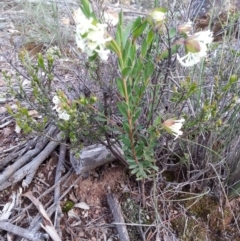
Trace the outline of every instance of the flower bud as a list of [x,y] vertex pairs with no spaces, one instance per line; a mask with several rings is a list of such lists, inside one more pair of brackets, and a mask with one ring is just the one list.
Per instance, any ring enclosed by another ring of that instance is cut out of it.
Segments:
[[177,31],[180,33],[184,33],[188,34],[192,29],[192,24],[194,24],[190,21],[188,21],[188,22],[183,24],[179,26],[178,25]]

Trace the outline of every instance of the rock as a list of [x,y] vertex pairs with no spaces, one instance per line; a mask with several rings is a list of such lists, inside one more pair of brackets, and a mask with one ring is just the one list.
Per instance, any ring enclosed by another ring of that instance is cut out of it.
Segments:
[[213,0],[215,1],[207,0],[192,0],[190,8],[190,13],[189,15],[191,20],[195,22],[196,26],[196,31],[204,30],[210,26],[210,28],[214,34],[214,40],[217,41],[221,40],[224,34],[225,30],[229,32],[233,32],[238,24],[237,13],[240,13],[240,0]]

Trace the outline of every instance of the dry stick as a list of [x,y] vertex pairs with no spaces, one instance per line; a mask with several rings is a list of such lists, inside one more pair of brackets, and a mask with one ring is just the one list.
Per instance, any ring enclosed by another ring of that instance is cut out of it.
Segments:
[[119,203],[117,199],[114,194],[110,193],[107,194],[107,199],[108,203],[113,215],[115,223],[122,223],[120,224],[116,224],[117,230],[119,235],[119,239],[122,241],[130,241],[130,239],[127,230],[125,223],[124,225],[124,220],[121,212],[121,208]]
[[[53,184],[50,188],[45,191],[38,197],[39,199],[42,198],[51,192],[55,189],[55,187],[58,183]],[[73,173],[73,169],[71,168],[61,179],[60,181],[59,179],[59,184],[60,183],[66,179]],[[25,212],[34,206],[32,203],[30,204],[25,208],[20,211]],[[19,218],[22,214],[19,214],[10,219],[10,222],[15,222],[15,220]],[[34,220],[35,219],[32,219],[32,223]],[[31,228],[31,223],[30,226]],[[33,224],[32,226],[34,226]]]
[[60,185],[59,181],[61,178],[62,173],[64,170],[63,164],[65,160],[66,150],[66,145],[62,144],[61,143],[60,150],[60,151],[58,163],[56,168],[55,183],[57,184],[54,191],[54,203],[58,204],[57,205],[55,215],[54,226],[58,233],[61,238],[62,236],[62,231],[61,233],[60,223],[62,212],[60,205],[60,199],[59,201],[60,193]]
[[[11,162],[13,162],[13,160],[21,155],[21,153],[25,152],[32,149],[36,145],[38,137],[35,137],[33,140],[29,141],[28,142],[26,147],[22,150],[20,149],[25,145],[27,144],[25,143],[23,144],[21,143],[17,146],[14,147],[14,150],[12,150],[11,154],[8,155],[5,159],[0,162],[0,170],[2,170],[2,168],[6,166]],[[6,151],[6,152],[11,150],[11,148],[7,150]],[[20,148],[17,148],[18,147]]]
[[[40,214],[38,218],[35,217],[34,219],[34,223],[31,223],[31,228],[28,229],[32,231],[33,232],[37,232],[41,227],[41,218]],[[74,187],[77,182],[79,182],[79,179],[80,181],[82,177],[80,175],[67,189],[60,197],[58,201],[60,201],[71,191],[72,187]],[[54,203],[47,209],[47,215],[48,213],[49,217],[51,217],[53,213],[54,213],[56,209],[56,205],[58,204]]]
[[[35,149],[28,152],[23,156],[12,164],[13,165],[8,166],[4,172],[0,174],[0,183],[2,184],[3,183],[14,173],[26,163],[39,153],[45,146],[49,141],[47,138],[43,137],[41,137],[35,148]],[[49,131],[49,132],[47,133],[51,135],[56,129],[57,128],[52,126]],[[5,187],[3,189],[1,184],[0,189],[1,190],[3,190]],[[11,183],[10,184],[11,186]]]
[[[29,232],[36,233],[41,227],[41,215],[39,214],[33,218],[29,226],[28,231]],[[60,183],[66,179],[73,173],[73,169],[71,168],[68,172],[68,173],[63,176],[59,181],[59,182],[54,184],[54,185],[39,196],[38,199],[39,199],[43,197],[49,193],[55,188],[58,183]],[[53,213],[54,213],[56,204],[53,204],[48,210],[47,212],[50,217]],[[22,211],[25,211],[30,208],[34,206],[32,203]],[[66,194],[61,196],[59,200],[60,201],[67,193]],[[18,241],[22,240],[23,239],[19,238],[15,240]],[[48,206],[48,204],[44,205],[47,206]],[[45,234],[43,235],[47,235],[47,236],[49,235]],[[71,190],[70,188],[69,191]]]
[[[15,183],[21,180],[27,175],[26,181],[25,179],[23,182],[23,187],[27,187],[31,182],[35,174],[35,173],[40,165],[54,150],[59,144],[58,142],[52,141],[45,147],[46,148],[42,151],[41,151],[39,155],[35,157],[32,161],[23,167],[19,170],[14,173],[11,177],[0,185],[0,191],[1,191]],[[62,133],[61,132],[56,136],[57,141],[61,141],[62,137]]]
[[47,236],[43,234],[39,233],[32,232],[26,229],[19,227],[8,222],[2,221],[0,221],[0,229],[3,230],[10,232],[14,234],[22,237],[32,241],[42,241],[42,239],[47,237],[48,235]]

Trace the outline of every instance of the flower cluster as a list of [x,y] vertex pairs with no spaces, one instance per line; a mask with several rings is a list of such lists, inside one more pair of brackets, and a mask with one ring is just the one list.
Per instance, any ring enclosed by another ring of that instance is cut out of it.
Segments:
[[155,11],[154,9],[150,15],[155,23],[159,23],[163,22],[166,18],[166,13],[163,12],[156,9]]
[[207,49],[208,45],[212,43],[213,39],[213,35],[211,31],[207,30],[208,31],[201,31],[187,37],[184,41],[185,48],[187,52],[186,56],[180,57],[177,53],[177,58],[181,65],[185,67],[190,67],[200,62],[202,58],[206,56],[207,54]]
[[183,125],[184,120],[185,121],[183,118],[179,120],[170,119],[166,120],[162,125],[165,130],[176,137],[174,138],[176,139],[181,135],[184,133],[181,131],[181,129]]
[[81,10],[79,10],[75,20],[77,24],[76,29],[76,42],[79,49],[84,52],[90,57],[97,53],[102,60],[105,61],[108,59],[108,55],[110,51],[105,49],[105,46],[107,42],[112,40],[112,38],[110,37],[106,37],[106,30],[107,24],[95,23],[94,19],[92,18],[88,18],[83,14]]
[[55,105],[53,108],[54,111],[55,109],[58,114],[59,118],[64,120],[67,121],[70,119],[70,115],[64,110],[62,109],[61,105],[61,101],[58,96],[54,96],[52,100]]

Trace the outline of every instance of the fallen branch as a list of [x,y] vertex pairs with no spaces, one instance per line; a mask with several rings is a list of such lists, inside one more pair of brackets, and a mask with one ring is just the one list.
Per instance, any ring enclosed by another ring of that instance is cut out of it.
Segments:
[[[79,153],[74,153],[72,150],[70,153],[70,160],[73,167],[77,175],[78,174],[79,175],[94,169],[97,167],[113,161],[117,159],[116,158],[104,145],[100,144],[95,144],[97,145],[93,145],[86,147],[85,147],[80,151],[80,155]],[[114,145],[114,149],[118,151],[119,153],[123,153],[122,150],[118,147]]]
[[56,169],[55,181],[56,187],[54,190],[54,203],[58,204],[57,205],[55,213],[54,226],[59,236],[62,237],[62,232],[60,227],[60,223],[62,215],[62,210],[60,204],[60,185],[59,181],[61,178],[62,172],[64,171],[64,167],[63,164],[65,160],[66,150],[66,146],[63,142],[60,147],[60,151],[58,163]]
[[116,227],[119,235],[119,239],[122,241],[130,241],[130,240],[124,220],[124,218],[123,218],[120,205],[117,199],[114,194],[108,192],[107,197],[108,204],[111,210],[113,216],[116,223],[123,223],[121,224],[116,224]]
[[46,234],[32,232],[27,229],[22,228],[12,224],[8,222],[0,221],[0,229],[14,234],[32,241],[41,241],[48,238],[48,235]]
[[[34,158],[31,162],[19,169],[20,170],[15,170],[15,173],[11,170],[10,169],[12,166],[17,167],[13,165],[16,163],[19,165],[19,160],[18,160],[12,165],[7,168],[0,176],[0,180],[1,180],[1,176],[3,181],[0,186],[0,191],[1,191],[15,183],[21,181],[26,175],[27,177],[26,178],[23,182],[23,186],[26,187],[30,184],[33,178],[35,173],[40,165],[55,149],[59,144],[59,140],[60,142],[63,138],[62,137],[62,133],[59,133],[56,138],[56,141],[53,141],[49,142],[47,146],[41,151],[39,155]],[[29,152],[25,154],[29,156]],[[7,181],[6,177],[8,177]],[[25,156],[26,155],[22,156],[25,157]]]
[[[12,165],[10,165],[5,169],[3,173],[0,174],[0,183],[2,183],[9,179],[11,176],[12,175],[24,165],[28,162],[40,152],[46,145],[49,141],[49,139],[43,136],[42,136],[34,149],[28,152],[23,156],[19,159],[15,161]],[[53,126],[51,126],[50,129],[47,134],[50,135],[51,135],[55,132],[57,128]],[[0,191],[4,189],[1,189],[1,185],[0,187]]]

